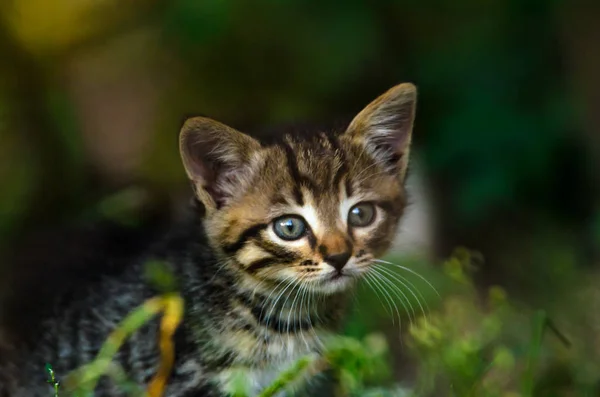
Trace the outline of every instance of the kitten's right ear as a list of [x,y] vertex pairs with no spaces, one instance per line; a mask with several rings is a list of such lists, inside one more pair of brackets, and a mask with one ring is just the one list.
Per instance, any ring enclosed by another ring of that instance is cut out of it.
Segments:
[[368,152],[390,172],[397,175],[400,179],[404,180],[408,163],[416,105],[417,89],[412,83],[403,83],[393,87],[366,106],[353,120],[349,126],[346,133],[366,148]]
[[253,154],[260,150],[260,143],[251,137],[221,123],[205,117],[193,117],[185,121],[180,133],[180,151],[185,170],[195,189],[196,196],[206,206],[207,210],[218,209],[236,194],[242,190],[251,172],[251,161]]

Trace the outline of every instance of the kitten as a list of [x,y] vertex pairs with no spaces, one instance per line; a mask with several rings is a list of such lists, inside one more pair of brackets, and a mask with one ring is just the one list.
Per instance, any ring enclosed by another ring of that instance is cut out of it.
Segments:
[[[416,102],[416,88],[409,83],[395,86],[371,103],[342,131],[322,131],[298,136],[283,134],[272,142],[260,141],[204,116],[186,120],[180,134],[180,150],[184,167],[191,182],[199,211],[191,211],[186,220],[138,259],[118,266],[107,259],[106,274],[76,285],[54,298],[25,338],[4,331],[4,352],[0,359],[0,396],[38,397],[53,395],[43,365],[51,362],[59,379],[71,370],[92,360],[107,336],[127,313],[157,292],[143,277],[144,263],[152,259],[164,260],[179,280],[180,291],[185,301],[185,318],[175,337],[176,359],[165,396],[222,396],[234,368],[246,368],[255,394],[270,383],[280,371],[306,353],[320,353],[323,339],[339,331],[348,295],[359,279],[370,270],[372,261],[385,253],[393,242],[405,205],[404,179],[406,175]],[[154,376],[158,366],[158,319],[144,326],[128,340],[116,357],[132,380],[143,386]],[[124,396],[105,378],[96,389],[96,396]]]

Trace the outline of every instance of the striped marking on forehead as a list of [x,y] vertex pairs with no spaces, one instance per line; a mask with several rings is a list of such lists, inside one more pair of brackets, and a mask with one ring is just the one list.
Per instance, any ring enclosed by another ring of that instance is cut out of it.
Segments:
[[314,197],[329,193],[336,193],[341,180],[349,172],[346,164],[344,155],[337,138],[326,134],[322,134],[321,140],[316,140],[304,142],[295,142],[288,138],[279,145],[285,154],[287,169],[293,184],[292,193],[295,203],[300,206],[304,206],[306,202],[304,191],[308,190]]
[[295,202],[300,206],[304,206],[305,203],[301,188],[302,185],[312,185],[312,182],[308,176],[301,174],[298,166],[298,162],[294,150],[288,142],[281,143],[281,146],[285,152],[288,171],[292,180],[293,186],[293,194]]
[[325,139],[329,145],[336,156],[339,160],[337,164],[334,164],[337,166],[333,175],[332,182],[332,186],[337,188],[344,177],[348,174],[349,170],[344,150],[341,147],[338,137],[335,135],[323,134]]

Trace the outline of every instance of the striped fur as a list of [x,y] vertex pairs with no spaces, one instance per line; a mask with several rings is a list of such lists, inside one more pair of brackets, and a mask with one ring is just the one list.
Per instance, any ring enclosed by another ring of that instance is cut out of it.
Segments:
[[[186,306],[186,317],[176,336],[176,365],[167,392],[167,396],[222,396],[235,368],[246,368],[255,394],[272,380],[276,373],[302,355],[321,351],[325,339],[338,330],[342,320],[347,296],[354,285],[370,267],[372,259],[383,254],[391,245],[405,206],[404,179],[407,165],[415,103],[415,88],[407,83],[390,89],[358,115],[345,131],[315,131],[300,135],[283,134],[270,141],[260,141],[215,121],[200,117],[189,119],[182,128],[180,144],[184,167],[192,183],[198,204],[204,207],[202,220],[191,214],[185,224],[179,225],[159,244],[133,263],[126,263],[117,274],[104,275],[89,283],[77,285],[51,303],[32,336],[12,335],[12,348],[0,358],[0,396],[30,397],[52,395],[42,370],[45,362],[51,362],[60,376],[92,359],[106,336],[126,313],[156,292],[143,279],[143,263],[148,259],[159,259],[167,262],[179,279]],[[136,333],[119,352],[118,360],[134,381],[145,384],[157,369],[157,322],[152,322]],[[296,240],[288,241],[279,237],[272,222],[290,214],[306,222],[306,233]],[[360,202],[375,206],[374,220],[363,228],[349,224],[349,212]],[[106,380],[97,390],[97,396],[121,395]],[[343,266],[334,267],[334,258],[344,257]]]

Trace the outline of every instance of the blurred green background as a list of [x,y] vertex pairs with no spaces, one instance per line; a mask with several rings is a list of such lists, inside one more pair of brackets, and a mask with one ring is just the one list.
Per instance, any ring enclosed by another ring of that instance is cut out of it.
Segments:
[[[394,84],[411,80],[420,90],[414,140],[432,193],[437,224],[433,264],[413,265],[437,283],[443,299],[426,297],[443,320],[438,324],[448,338],[445,349],[492,311],[484,298],[493,284],[501,286],[524,317],[544,309],[570,337],[574,347],[552,354],[536,376],[542,395],[600,395],[598,391],[600,352],[598,245],[600,237],[600,3],[596,1],[521,0],[451,1],[434,0],[310,1],[156,0],[75,2],[68,0],[5,0],[0,6],[0,248],[8,259],[36,251],[57,236],[57,226],[109,217],[134,226],[152,213],[171,214],[188,192],[177,149],[177,133],[185,114],[205,114],[243,130],[292,120],[319,121],[352,114]],[[360,337],[373,329],[389,330],[396,381],[411,382],[417,373],[444,373],[443,379],[481,379],[480,373],[453,375],[447,360],[399,343],[397,323],[392,326],[382,304],[382,311],[353,318],[348,332]],[[437,263],[446,260],[458,245],[479,251],[484,257],[473,274],[474,290],[464,287]],[[529,326],[516,321],[493,337],[508,339],[505,347],[519,358],[512,334],[529,335]],[[453,322],[453,330],[444,329],[443,316],[461,316],[443,306],[455,298],[476,317]],[[497,395],[511,395],[516,377],[505,374]],[[543,386],[548,379],[562,382],[560,387]]]

